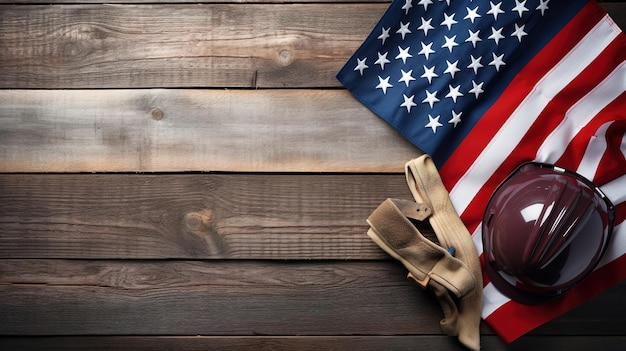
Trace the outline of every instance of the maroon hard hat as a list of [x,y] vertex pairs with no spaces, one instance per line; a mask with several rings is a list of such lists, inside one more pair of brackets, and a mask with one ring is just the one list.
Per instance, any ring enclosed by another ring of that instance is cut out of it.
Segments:
[[513,300],[527,304],[535,304],[562,294],[582,281],[597,265],[606,249],[612,230],[615,217],[615,208],[602,192],[586,178],[574,172],[552,165],[530,162],[521,165],[496,189],[487,206],[482,223],[482,234],[486,272],[496,288]]

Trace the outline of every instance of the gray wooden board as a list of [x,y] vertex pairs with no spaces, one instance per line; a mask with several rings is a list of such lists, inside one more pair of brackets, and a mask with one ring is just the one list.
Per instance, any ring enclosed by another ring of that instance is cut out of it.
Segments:
[[370,213],[388,197],[411,199],[411,195],[402,174],[222,174],[0,174],[0,258],[216,258],[261,259],[378,259],[388,257],[365,235],[368,228],[366,220]]
[[[264,261],[244,260],[196,261],[128,260],[15,260],[0,260],[0,335],[200,335],[243,336],[268,335],[284,336],[319,335],[430,335],[442,333],[438,323],[443,315],[434,297],[406,279],[406,270],[396,261]],[[626,284],[622,283],[595,299],[534,331],[531,335],[622,335],[626,334],[625,307],[621,301],[626,289]],[[488,327],[483,326],[483,334],[492,334]]]
[[343,90],[195,90],[144,89],[138,90],[0,90],[0,172],[75,172],[170,171],[354,172],[402,172],[405,162],[420,155],[421,151]]

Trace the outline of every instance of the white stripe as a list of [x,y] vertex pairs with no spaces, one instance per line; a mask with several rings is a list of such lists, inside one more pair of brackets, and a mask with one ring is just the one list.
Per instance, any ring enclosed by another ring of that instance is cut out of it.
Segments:
[[484,320],[495,311],[502,306],[507,303],[511,300],[498,291],[492,283],[488,283],[483,289],[483,303],[481,315]]
[[482,256],[483,252],[482,231],[482,221],[481,221],[472,235],[472,239],[477,250],[478,254],[478,256]]
[[618,178],[615,179],[610,182],[603,185],[599,187],[604,194],[609,198],[614,205],[616,205],[626,201],[626,173]]
[[476,194],[517,145],[522,137],[527,131],[548,103],[573,79],[595,59],[618,34],[608,21],[602,20],[556,65],[541,79],[530,93],[512,114],[464,175],[450,192],[451,200],[459,213],[463,213]]
[[[565,150],[563,146],[568,145],[569,141],[607,105],[620,95],[626,90],[626,62],[623,62],[599,84],[573,106],[567,113],[561,124],[548,136],[538,151],[536,159],[541,162],[554,163],[561,157]],[[593,178],[593,173],[590,177],[586,174],[582,174],[589,178]]]
[[604,124],[599,128],[589,142],[582,159],[576,172],[591,180],[593,180],[598,169],[600,161],[607,148],[606,133],[613,121]]

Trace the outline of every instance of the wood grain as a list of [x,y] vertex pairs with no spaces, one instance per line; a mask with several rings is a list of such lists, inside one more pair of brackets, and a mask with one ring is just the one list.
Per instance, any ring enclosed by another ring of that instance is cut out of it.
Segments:
[[[461,349],[455,339],[444,335],[438,325],[442,314],[434,298],[406,280],[406,271],[366,237],[366,216],[387,197],[411,198],[402,175],[404,162],[422,153],[343,90],[333,76],[363,41],[390,1],[266,0],[114,0],[115,6],[98,0],[14,0],[0,4],[0,170],[0,253],[0,350],[56,350],[60,349],[153,350],[370,350]],[[485,323],[481,329],[482,350],[619,350],[626,341],[625,282],[506,346]],[[626,2],[601,4],[622,28],[626,28]]]
[[385,10],[388,4],[331,4],[323,5],[295,4],[288,6],[277,4],[199,4],[158,6],[150,5],[108,5],[34,6],[4,5],[0,12],[0,36],[3,48],[0,52],[0,69],[3,73],[0,88],[80,88],[237,87],[252,88],[339,87],[334,75],[361,43]]
[[[182,337],[178,336],[162,336],[156,337],[144,336],[80,337],[0,337],[0,347],[10,350],[46,351],[63,349],[116,350],[122,351],[131,350],[139,351],[146,350],[167,350],[202,351],[211,349],[243,351],[247,350],[258,351],[285,351],[298,350],[302,351],[341,350],[378,351],[382,350],[411,351],[418,349],[415,345],[428,345],[429,349],[441,351],[458,351],[462,347],[450,337],[435,335],[430,336],[418,335],[396,335],[392,336],[257,336],[248,337],[242,336],[233,337],[199,336]],[[505,345],[497,336],[483,335],[481,339],[481,350],[537,351],[548,350],[620,350],[626,342],[626,338],[621,336],[526,336],[509,345]]]
[[[292,351],[349,350],[369,351],[392,350],[396,351],[409,350],[414,351],[417,345],[422,345],[426,344],[434,350],[448,351],[458,351],[460,346],[453,339],[446,336],[421,336],[246,336],[228,337],[206,336],[176,337],[169,336],[149,337],[144,336],[116,337],[0,337],[0,348],[8,350],[33,350],[86,349],[95,351],[104,350],[117,350],[121,351],[132,350],[163,350],[204,351],[208,350],[235,351]],[[598,339],[598,346],[613,345],[618,341],[623,339],[609,337],[605,339]],[[502,347],[503,343],[493,337],[487,337],[488,346],[497,345]]]
[[[442,314],[434,297],[406,279],[406,270],[396,261],[231,261],[91,260],[3,260],[0,269],[0,335],[90,335],[168,335],[267,336],[416,335],[424,336],[442,334],[438,322]],[[620,302],[626,290],[626,283],[621,283],[603,295],[539,328],[529,335],[559,335],[620,336],[626,333],[626,307]],[[488,327],[482,326],[483,335],[493,334]]]
[[0,335],[62,335],[70,332],[74,335],[293,335],[357,335],[379,334],[388,335],[440,333],[438,306],[433,298],[405,279],[405,270],[394,262],[326,262],[234,261],[151,261],[9,260],[2,263],[0,278],[0,298],[3,317],[0,321]]
[[165,174],[102,174],[20,175],[0,174],[0,258],[203,258],[275,259],[383,259],[388,257],[365,234],[368,227],[365,220],[374,209],[388,197],[411,198],[402,174],[379,175],[337,174],[189,174],[185,175]]
[[[2,42],[0,53],[1,88],[11,89],[28,88],[103,88],[206,87],[281,88],[340,87],[334,75],[361,44],[387,8],[388,3],[327,3],[322,6],[314,4],[208,4],[140,5],[80,4],[69,6],[40,6],[0,5],[0,38]],[[602,4],[614,16],[621,27],[626,29],[626,4]]]
[[396,131],[343,90],[187,90],[148,89],[140,90],[0,90],[0,172],[70,172],[175,171],[370,172],[402,172],[405,162],[420,155],[421,151],[407,141]]

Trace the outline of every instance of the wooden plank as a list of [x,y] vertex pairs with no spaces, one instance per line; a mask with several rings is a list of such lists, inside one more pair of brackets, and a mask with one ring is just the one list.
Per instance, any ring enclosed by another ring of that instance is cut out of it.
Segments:
[[287,87],[339,87],[334,76],[361,43],[385,10],[387,4],[334,4],[295,4],[288,6],[277,4],[197,4],[160,6],[154,5],[73,5],[34,6],[6,5],[0,9],[0,36],[2,43],[0,54],[1,88],[97,88],[210,87],[280,88]]
[[[210,336],[174,337],[169,336],[149,337],[144,336],[126,337],[0,337],[0,347],[4,350],[26,350],[37,351],[67,349],[86,349],[95,351],[104,350],[124,351],[129,350],[139,351],[144,350],[169,350],[204,351],[208,350],[235,351],[291,351],[350,350],[369,351],[392,350],[398,351],[407,350],[415,351],[417,345],[429,345],[433,350],[444,351],[458,351],[460,346],[453,338],[445,336],[422,336],[282,336],[222,337]],[[597,345],[611,345],[608,340],[601,342]],[[485,347],[481,350],[491,350]]]
[[402,266],[390,261],[368,262],[349,261],[345,262],[240,261],[111,261],[52,260],[2,260],[0,266],[0,335],[141,335],[219,335],[242,336],[265,335],[364,335],[439,334],[441,313],[433,297],[406,280],[406,272]]
[[[341,350],[377,351],[381,350],[414,351],[422,345],[428,345],[428,349],[442,351],[457,351],[463,348],[450,337],[446,336],[403,335],[399,336],[261,336],[244,337],[194,336],[189,337],[171,336],[163,336],[153,337],[147,336],[67,337],[0,337],[0,347],[7,350],[20,350],[43,351],[65,349],[87,349],[95,351],[104,350],[132,351],[153,350],[172,350],[201,351],[218,349],[224,351],[232,350],[237,351],[287,351],[298,350],[302,351]],[[505,345],[497,336],[483,335],[481,339],[481,351],[496,350],[522,351],[563,350],[573,351],[582,350],[621,350],[626,343],[626,337],[620,336],[554,336],[548,337],[526,336],[510,345]]]
[[[140,4],[144,3],[149,4],[178,4],[191,3],[195,4],[200,3],[206,3],[210,4],[217,3],[267,3],[271,4],[282,3],[286,4],[295,3],[325,3],[330,2],[334,3],[355,2],[352,0],[207,0],[203,1],[199,0],[107,0],[106,4]],[[88,4],[90,3],[101,4],[104,0],[55,0],[53,4]],[[11,0],[10,4],[50,4],[52,0]],[[608,5],[612,5],[612,3],[626,2],[623,0],[595,0],[603,6]],[[358,3],[384,3],[388,4],[391,0],[359,0]]]
[[[442,313],[434,297],[406,279],[406,270],[396,261],[225,261],[95,260],[0,260],[0,335],[147,335],[267,336],[400,335],[442,335],[439,323]],[[622,336],[626,334],[626,307],[622,302],[626,287],[625,281],[578,308],[540,327],[528,336]],[[483,324],[482,335],[494,334],[489,327]]]
[[170,171],[263,171],[334,172],[402,172],[405,162],[422,153],[385,122],[363,106],[344,90],[175,90],[149,89],[145,90],[0,90],[0,172],[69,172]]
[[[3,73],[0,88],[95,88],[206,87],[280,88],[340,87],[334,75],[361,44],[387,8],[388,3],[326,3],[321,6],[317,4],[294,4],[287,6],[276,4],[185,4],[163,6],[151,5],[107,5],[38,6],[0,5],[0,36],[3,46],[0,52],[0,69]],[[626,3],[602,4],[614,16],[621,27],[626,28]]]
[[387,255],[366,236],[368,215],[387,197],[412,198],[402,174],[381,175],[289,174],[165,174],[153,175],[131,174],[66,174],[54,175],[2,174],[0,178],[0,258],[183,258],[288,259],[387,259]]
[[610,2],[606,2],[600,3],[600,6],[604,8],[609,14],[616,23],[622,30],[626,30],[626,1],[620,0],[621,2],[616,1]]
[[[266,4],[282,4],[305,3],[351,3],[355,1],[351,0],[106,0],[106,3],[102,0],[11,0],[5,2],[13,4],[48,4],[52,3],[57,4],[100,4],[104,3],[109,4],[119,4],[123,5],[142,4],[161,4],[165,5],[178,4],[184,4],[188,3],[195,4],[213,4],[217,3],[244,4],[253,4],[257,3]],[[358,3],[384,3],[388,4],[391,0],[359,0]]]

